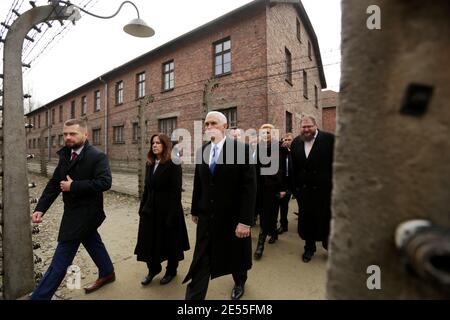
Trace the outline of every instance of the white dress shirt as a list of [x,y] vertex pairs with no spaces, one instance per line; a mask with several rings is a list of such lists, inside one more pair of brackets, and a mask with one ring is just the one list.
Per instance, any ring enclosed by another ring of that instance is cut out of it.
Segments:
[[74,151],[77,155],[78,156],[79,156],[84,147],[84,145],[79,148],[75,150],[73,149],[71,149],[71,157]]
[[309,156],[310,152],[312,148],[316,138],[318,134],[318,130],[317,129],[313,139],[309,141],[305,141],[304,144],[304,149],[306,157],[307,159]]
[[155,158],[155,164],[154,168],[153,173],[155,172],[160,162],[160,160],[156,160]]
[[217,143],[211,142],[211,146],[209,159],[209,163],[211,163],[212,162],[214,147],[218,147],[217,148],[215,156],[216,164],[223,147],[223,146],[226,140],[226,138],[225,136],[222,140]]
[[[216,146],[217,148],[215,156],[216,163],[217,163],[219,156],[223,148],[224,144],[226,140],[226,138],[225,136],[222,140],[217,143],[211,142],[211,146],[209,160],[209,162],[210,164],[213,158],[213,151]],[[250,226],[240,223],[238,224],[242,226],[250,229]]]

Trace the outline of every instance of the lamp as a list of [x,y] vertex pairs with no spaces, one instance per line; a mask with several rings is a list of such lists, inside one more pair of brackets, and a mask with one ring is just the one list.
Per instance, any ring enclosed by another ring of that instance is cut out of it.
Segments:
[[100,16],[92,13],[78,6],[66,1],[58,1],[61,3],[78,8],[81,11],[97,18],[105,19],[109,19],[115,17],[120,11],[123,6],[127,3],[131,4],[136,10],[138,17],[132,20],[124,26],[123,30],[127,33],[133,36],[140,37],[149,37],[154,36],[155,32],[144,20],[140,18],[139,10],[133,2],[129,1],[125,1],[120,5],[118,9],[113,15],[109,16]]

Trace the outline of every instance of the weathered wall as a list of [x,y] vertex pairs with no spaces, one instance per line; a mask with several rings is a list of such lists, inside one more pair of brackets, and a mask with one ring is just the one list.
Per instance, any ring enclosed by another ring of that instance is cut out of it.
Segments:
[[[314,115],[320,126],[322,121],[321,98],[321,85],[314,48],[311,49],[311,59],[308,54],[308,43],[311,39],[305,27],[305,22],[300,16],[295,7],[288,3],[273,4],[268,7],[267,16],[267,57],[268,87],[268,113],[267,122],[274,124],[282,133],[286,133],[286,110],[292,114],[293,133],[297,135],[300,129],[300,121],[302,114]],[[286,62],[285,48],[289,50],[292,58],[292,82],[286,81],[285,60]],[[307,74],[307,93],[303,92],[303,69]],[[297,37],[297,20],[301,23],[301,41]],[[318,104],[316,107],[314,89],[315,84],[318,88]]]
[[[334,170],[333,214],[330,257],[328,267],[328,280],[327,297],[333,299],[394,299],[443,298],[444,294],[431,286],[409,276],[402,267],[394,243],[394,231],[400,222],[414,218],[425,218],[443,226],[450,227],[449,213],[450,185],[450,87],[450,59],[450,1],[439,1],[343,0],[342,72]],[[403,115],[399,112],[406,87],[411,83],[427,84],[434,87],[434,93],[426,114],[421,117]],[[381,9],[381,30],[370,30],[366,29],[367,6],[377,4]],[[366,285],[367,275],[366,270],[369,265],[378,265],[381,269],[381,290],[368,290]]]

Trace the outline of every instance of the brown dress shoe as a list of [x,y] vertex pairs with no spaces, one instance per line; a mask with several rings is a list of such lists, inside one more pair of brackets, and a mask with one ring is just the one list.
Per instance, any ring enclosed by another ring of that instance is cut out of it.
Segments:
[[115,274],[113,271],[112,273],[102,278],[98,278],[94,283],[84,288],[86,294],[92,293],[93,292],[97,290],[106,284],[110,283],[114,281],[115,281]]

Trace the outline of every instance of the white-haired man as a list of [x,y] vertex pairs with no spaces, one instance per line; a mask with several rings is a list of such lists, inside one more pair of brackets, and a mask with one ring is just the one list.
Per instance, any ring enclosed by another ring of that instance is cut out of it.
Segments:
[[[209,280],[223,275],[232,274],[235,284],[231,294],[233,300],[240,299],[244,293],[244,286],[247,279],[247,271],[252,267],[251,228],[253,222],[256,188],[256,176],[254,166],[249,163],[249,150],[247,145],[226,137],[227,119],[222,113],[214,111],[207,114],[204,124],[206,133],[210,141],[199,150],[196,163],[191,210],[193,222],[197,224],[197,236],[193,260],[188,273],[183,283],[192,280],[187,286],[186,295],[186,300],[203,300],[206,296]],[[243,163],[238,162],[239,151],[245,152],[245,159]]]

